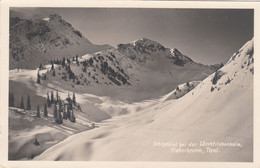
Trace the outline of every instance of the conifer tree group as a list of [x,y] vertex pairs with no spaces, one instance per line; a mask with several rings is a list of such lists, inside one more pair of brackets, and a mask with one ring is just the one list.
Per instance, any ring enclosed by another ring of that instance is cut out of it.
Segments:
[[[68,103],[63,102],[60,97],[58,90],[56,93],[56,97],[54,97],[54,94],[52,90],[51,92],[51,96],[49,96],[49,92],[47,92],[47,99],[45,104],[44,102],[43,111],[43,115],[44,117],[48,117],[48,107],[51,107],[52,104],[54,104],[53,113],[56,123],[61,124],[65,118],[65,120],[69,119],[72,122],[76,122],[76,118],[74,113],[73,110],[73,105],[74,105],[79,108],[79,105],[77,105],[76,100],[75,91],[71,100],[69,92],[68,94],[68,98],[66,98],[67,102]],[[28,94],[27,99],[26,105],[25,107],[24,96],[21,96],[21,98],[19,108],[28,110],[32,110],[30,94],[29,96]],[[11,91],[9,94],[9,107],[13,107],[15,106],[14,101],[14,95]],[[37,105],[36,112],[36,117],[40,118],[41,116],[40,105]]]
[[[72,122],[76,122],[76,118],[73,109],[73,105],[77,106],[79,109],[80,107],[76,102],[76,96],[74,91],[73,94],[72,98],[71,100],[70,95],[68,92],[68,97],[66,98],[66,102],[62,101],[59,95],[59,93],[60,92],[56,91],[56,97],[54,97],[54,93],[55,92],[51,91],[51,96],[49,96],[49,92],[47,92],[47,100],[44,106],[44,116],[47,116],[45,113],[45,111],[47,111],[47,107],[51,107],[52,104],[54,104],[53,113],[53,117],[55,118],[55,122],[58,124],[62,124],[63,122],[63,120],[67,120],[68,119]],[[48,112],[47,112],[46,112],[47,115]]]
[[[27,97],[26,108],[25,105],[24,100],[24,96],[21,96],[21,98],[20,105],[18,107],[22,109],[31,110],[32,108],[31,103],[31,99],[29,94]],[[9,94],[9,107],[15,107],[14,100],[14,95],[11,91]],[[37,105],[36,112],[36,117],[40,118],[41,117],[40,112],[40,107],[41,106]],[[47,105],[45,102],[44,109],[44,117],[48,117]]]
[[[51,92],[51,96],[49,96],[49,92],[47,92],[47,99],[45,104],[44,102],[43,111],[43,115],[44,117],[48,117],[48,107],[51,107],[52,104],[54,104],[53,113],[53,115],[57,124],[62,124],[63,122],[63,120],[67,120],[68,118],[71,122],[75,123],[76,121],[76,119],[73,108],[73,104],[76,108],[80,108],[79,104],[76,103],[76,96],[74,91],[73,94],[72,98],[70,98],[70,94],[68,92],[68,98],[67,96],[66,101],[62,101],[59,95],[59,94],[58,90],[56,93],[56,97],[54,99],[54,94],[52,90]],[[31,110],[32,108],[31,103],[31,99],[29,94],[27,97],[26,108],[25,105],[24,100],[24,96],[21,96],[21,99],[19,107],[22,109]],[[15,106],[14,101],[14,94],[11,92],[9,92],[9,107],[13,107]],[[37,105],[36,112],[36,116],[37,118],[41,118],[41,116],[40,105]]]
[[[18,107],[22,109],[31,110],[31,106],[30,95],[27,96],[27,100],[26,109],[25,106],[24,99],[22,95],[21,98],[20,105]],[[13,102],[15,102],[14,95],[12,92],[9,92],[9,107],[15,107],[15,103]]]

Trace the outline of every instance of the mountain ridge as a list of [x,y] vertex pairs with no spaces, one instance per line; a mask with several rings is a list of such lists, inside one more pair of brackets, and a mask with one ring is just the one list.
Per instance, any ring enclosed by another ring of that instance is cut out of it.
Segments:
[[[135,42],[135,46],[132,42],[125,44],[119,44],[117,48],[114,48],[97,52],[93,54],[88,54],[68,60],[58,60],[57,65],[55,69],[56,73],[56,77],[52,77],[52,73],[50,70],[47,76],[47,82],[49,77],[53,81],[57,79],[59,82],[63,83],[61,79],[68,81],[62,85],[66,85],[67,89],[80,89],[81,91],[86,90],[93,94],[98,94],[89,88],[100,87],[100,93],[114,92],[118,94],[118,88],[134,89],[133,93],[143,94],[143,99],[148,97],[144,95],[153,94],[157,97],[170,91],[179,84],[203,79],[215,71],[209,66],[197,63],[176,49],[172,49],[166,48],[158,42],[146,39],[143,39]],[[72,71],[73,72],[75,79],[69,77]],[[66,66],[69,60],[69,68]],[[122,97],[124,94],[120,90]],[[57,64],[55,60],[53,64]],[[108,86],[110,90],[106,90]],[[160,93],[156,94],[158,90]],[[139,96],[132,96],[137,98]],[[143,43],[138,43],[142,41]]]
[[[14,18],[9,21],[12,26],[10,32],[10,69],[20,68],[33,69],[46,65],[50,68],[50,63],[55,64],[54,69],[44,70],[40,70],[41,84],[53,83],[55,80],[55,85],[61,85],[72,91],[78,90],[94,94],[110,96],[121,96],[120,99],[126,97],[136,98],[137,100],[141,100],[153,97],[158,97],[170,91],[178,85],[182,83],[193,81],[200,81],[216,70],[209,66],[194,62],[191,58],[183,54],[177,49],[173,49],[167,48],[158,42],[146,38],[142,38],[126,44],[120,44],[115,48],[104,46],[97,46],[93,44],[87,39],[77,30],[73,28],[71,24],[62,19],[61,15],[53,14],[45,18],[23,19]],[[125,93],[117,90],[119,89],[131,89],[127,92],[133,91],[133,93]],[[56,70],[56,76],[54,76],[52,70]],[[133,95],[136,94],[141,96]]]
[[10,18],[10,37],[9,48],[10,52],[9,56],[10,60],[10,69],[19,68],[26,68],[30,69],[38,67],[40,63],[45,64],[50,62],[50,60],[59,59],[63,57],[70,58],[77,55],[83,55],[87,53],[93,53],[102,50],[108,49],[113,47],[106,45],[98,45],[91,43],[88,39],[83,36],[81,32],[73,28],[71,24],[65,21],[59,14],[53,14],[44,19],[40,18],[28,19]]

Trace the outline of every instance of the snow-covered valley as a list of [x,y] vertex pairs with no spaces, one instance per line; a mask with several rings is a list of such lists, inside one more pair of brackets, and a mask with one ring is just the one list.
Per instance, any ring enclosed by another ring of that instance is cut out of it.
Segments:
[[[46,146],[42,149],[35,151],[35,160],[83,160],[129,161],[241,161],[248,162],[253,160],[253,101],[254,43],[253,38],[233,55],[223,67],[202,81],[196,81],[180,84],[169,93],[157,98],[133,102],[125,102],[112,97],[96,95],[87,93],[81,93],[79,88],[76,92],[77,103],[81,106],[82,111],[74,111],[78,122],[74,123],[66,122],[61,125],[56,125],[42,117],[40,127],[33,117],[35,111],[30,115],[26,112],[9,108],[9,122],[19,120],[26,114],[27,118],[23,119],[21,125],[10,125],[9,146],[13,147],[9,154],[15,159],[24,159],[25,154],[18,152],[34,150],[33,141],[35,137]],[[69,91],[59,83],[51,82],[40,85],[36,83],[38,70],[13,69],[9,71],[10,82],[17,82],[24,86],[19,96],[29,92],[33,92],[32,103],[42,105],[47,96],[47,92],[59,90],[60,99],[66,99]],[[42,140],[42,134],[47,134],[53,139]],[[36,123],[33,127],[27,124],[27,119]],[[61,126],[71,131],[64,132]],[[95,122],[96,126],[93,130],[91,124]],[[45,98],[42,101],[39,97]],[[17,88],[11,86],[13,90]],[[48,110],[52,113],[52,109]],[[19,127],[19,131],[15,130]]]

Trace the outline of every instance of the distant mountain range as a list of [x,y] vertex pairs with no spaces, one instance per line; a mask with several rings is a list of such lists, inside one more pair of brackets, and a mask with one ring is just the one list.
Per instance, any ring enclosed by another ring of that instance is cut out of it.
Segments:
[[[168,48],[157,42],[146,38],[142,38],[126,44],[120,44],[115,48],[108,45],[96,45],[91,43],[88,39],[83,36],[81,32],[73,28],[71,24],[62,19],[58,14],[53,14],[46,18],[42,19],[30,19],[10,18],[10,69],[20,68],[27,69],[33,69],[37,68],[41,65],[49,65],[53,62],[56,72],[54,77],[53,70],[50,70],[50,66],[42,66],[46,68],[41,69],[41,77],[42,83],[51,83],[56,81],[56,85],[69,90],[78,90],[100,95],[104,95],[120,98],[130,97],[139,100],[159,96],[168,93],[179,84],[191,81],[198,81],[202,80],[214,72],[222,66],[219,64],[209,66],[194,62],[191,58],[183,54],[177,49]],[[129,88],[122,92],[117,88],[125,88]]]

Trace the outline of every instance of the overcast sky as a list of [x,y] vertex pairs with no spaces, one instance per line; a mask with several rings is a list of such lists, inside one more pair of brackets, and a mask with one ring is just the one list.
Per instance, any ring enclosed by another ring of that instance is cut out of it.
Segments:
[[252,10],[234,10],[228,9],[224,10],[204,9],[158,9],[134,8],[130,9],[126,8],[65,8],[12,8],[10,12],[11,16],[17,16],[29,18],[32,17],[48,17],[49,14],[57,13],[61,15],[63,19],[72,24],[72,26],[80,31],[92,42],[98,44],[108,44],[115,46],[120,43],[127,43],[145,37],[158,42],[169,48],[176,48],[186,55],[193,59],[194,61],[206,64],[225,63],[232,55],[236,50],[253,37],[254,15]]

